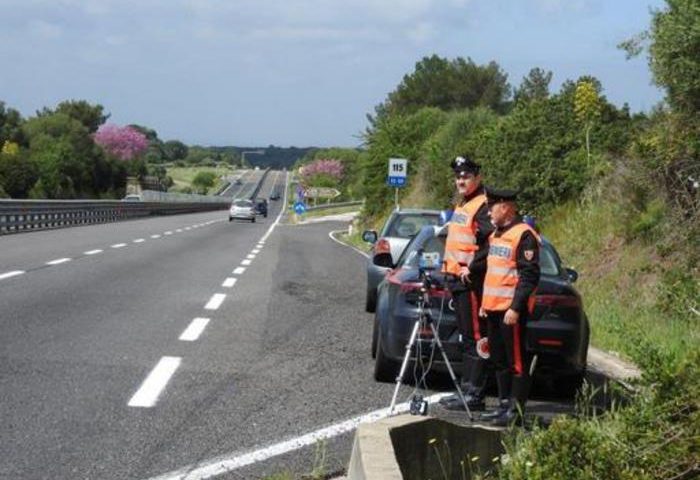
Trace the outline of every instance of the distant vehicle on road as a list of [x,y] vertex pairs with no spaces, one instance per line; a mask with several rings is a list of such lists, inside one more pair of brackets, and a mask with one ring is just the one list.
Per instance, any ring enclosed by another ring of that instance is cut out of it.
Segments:
[[121,201],[126,202],[142,202],[143,200],[141,195],[137,194],[129,194],[122,198]]
[[[552,379],[560,395],[572,396],[580,386],[585,375],[590,332],[588,320],[584,312],[580,295],[572,285],[579,276],[574,270],[562,267],[560,258],[553,245],[544,238],[540,253],[541,278],[536,291],[536,303],[534,313],[527,325],[526,349],[537,356],[535,375]],[[418,266],[422,252],[435,252],[443,259],[447,229],[427,226],[421,229],[406,248],[398,262],[389,264],[392,270],[379,285],[371,349],[375,364],[374,376],[377,381],[394,382],[419,310],[417,305],[421,286]],[[461,362],[463,347],[459,340],[459,334],[449,290],[445,288],[442,274],[438,270],[432,272],[431,304],[426,307],[437,328],[448,358],[455,363]],[[423,352],[430,355],[431,333],[422,332],[419,341]],[[438,353],[433,360],[436,369],[444,371],[445,365]],[[375,257],[375,261],[383,265],[390,262],[387,254]]]
[[274,190],[270,195],[269,198],[270,200],[275,201],[280,199],[280,194],[278,190]]
[[256,212],[254,203],[250,200],[242,199],[237,199],[233,201],[229,211],[229,221],[236,219],[250,220],[254,224],[256,220]]
[[255,207],[257,214],[262,215],[266,218],[267,218],[268,214],[268,203],[266,199],[262,198],[256,198],[255,201]]
[[440,211],[424,209],[405,209],[394,211],[388,218],[379,234],[372,230],[365,231],[362,237],[364,241],[372,244],[370,255],[367,265],[367,289],[365,310],[371,313],[375,311],[377,295],[377,287],[390,269],[375,264],[373,260],[377,255],[390,253],[392,263],[396,262],[412,237],[420,231],[421,227],[428,225],[438,225]]

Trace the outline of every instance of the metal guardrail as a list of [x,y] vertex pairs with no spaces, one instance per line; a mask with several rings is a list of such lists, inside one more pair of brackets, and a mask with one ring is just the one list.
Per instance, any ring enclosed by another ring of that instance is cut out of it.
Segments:
[[[226,209],[230,205],[231,198],[148,191],[142,191],[141,198],[146,201],[94,200],[28,200],[0,199],[0,235],[95,224],[115,222],[135,218],[160,215],[172,215]],[[269,170],[261,178],[251,198],[255,196],[261,187]]]
[[320,210],[338,207],[353,206],[359,206],[364,204],[364,201],[351,201],[347,202],[332,203],[308,207],[306,209],[306,211]]

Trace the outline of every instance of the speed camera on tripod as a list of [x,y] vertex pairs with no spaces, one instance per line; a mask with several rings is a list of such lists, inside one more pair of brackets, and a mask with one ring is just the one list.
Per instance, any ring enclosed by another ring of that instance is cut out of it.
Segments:
[[426,271],[432,271],[441,268],[441,256],[439,252],[425,252],[421,250],[420,253],[419,264],[419,268]]

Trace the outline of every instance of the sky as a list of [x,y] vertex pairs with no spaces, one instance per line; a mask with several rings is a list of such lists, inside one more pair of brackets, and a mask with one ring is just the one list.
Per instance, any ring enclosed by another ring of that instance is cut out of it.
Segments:
[[663,98],[663,92],[653,85],[645,54],[629,61],[616,45],[649,27],[652,9],[664,8],[661,0],[0,0],[0,100],[27,116],[65,100],[80,99],[103,105],[111,115],[109,122],[121,125],[136,123],[155,129],[162,140],[178,139],[188,144],[255,146],[359,146],[366,119],[422,57],[436,54],[444,58],[469,57],[480,65],[495,60],[508,75],[510,85],[517,86],[533,66],[553,71],[552,90],[557,91],[563,81],[591,74],[601,80],[607,99],[620,106],[626,101],[633,111],[647,111]]

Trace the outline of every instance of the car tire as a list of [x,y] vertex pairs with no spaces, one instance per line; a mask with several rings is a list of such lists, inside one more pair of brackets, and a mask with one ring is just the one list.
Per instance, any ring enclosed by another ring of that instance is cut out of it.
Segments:
[[255,223],[256,222],[256,218],[255,217],[251,219],[251,223]]
[[578,373],[561,377],[555,380],[556,390],[556,394],[564,398],[570,399],[574,398],[582,386],[585,375],[585,371],[583,371]]
[[264,215],[264,218],[267,218],[268,216],[266,212]]
[[368,289],[366,293],[366,298],[365,311],[369,313],[376,313],[377,293],[377,289]]
[[371,358],[376,360],[377,351],[377,347],[379,331],[379,320],[375,314],[373,322],[373,329],[371,347]]
[[381,332],[379,332],[377,336],[377,342],[374,373],[374,379],[379,382],[390,383],[395,382],[398,374],[398,364],[394,361],[386,356],[383,350]]
[[234,219],[232,217],[229,217],[229,222],[230,222]]

